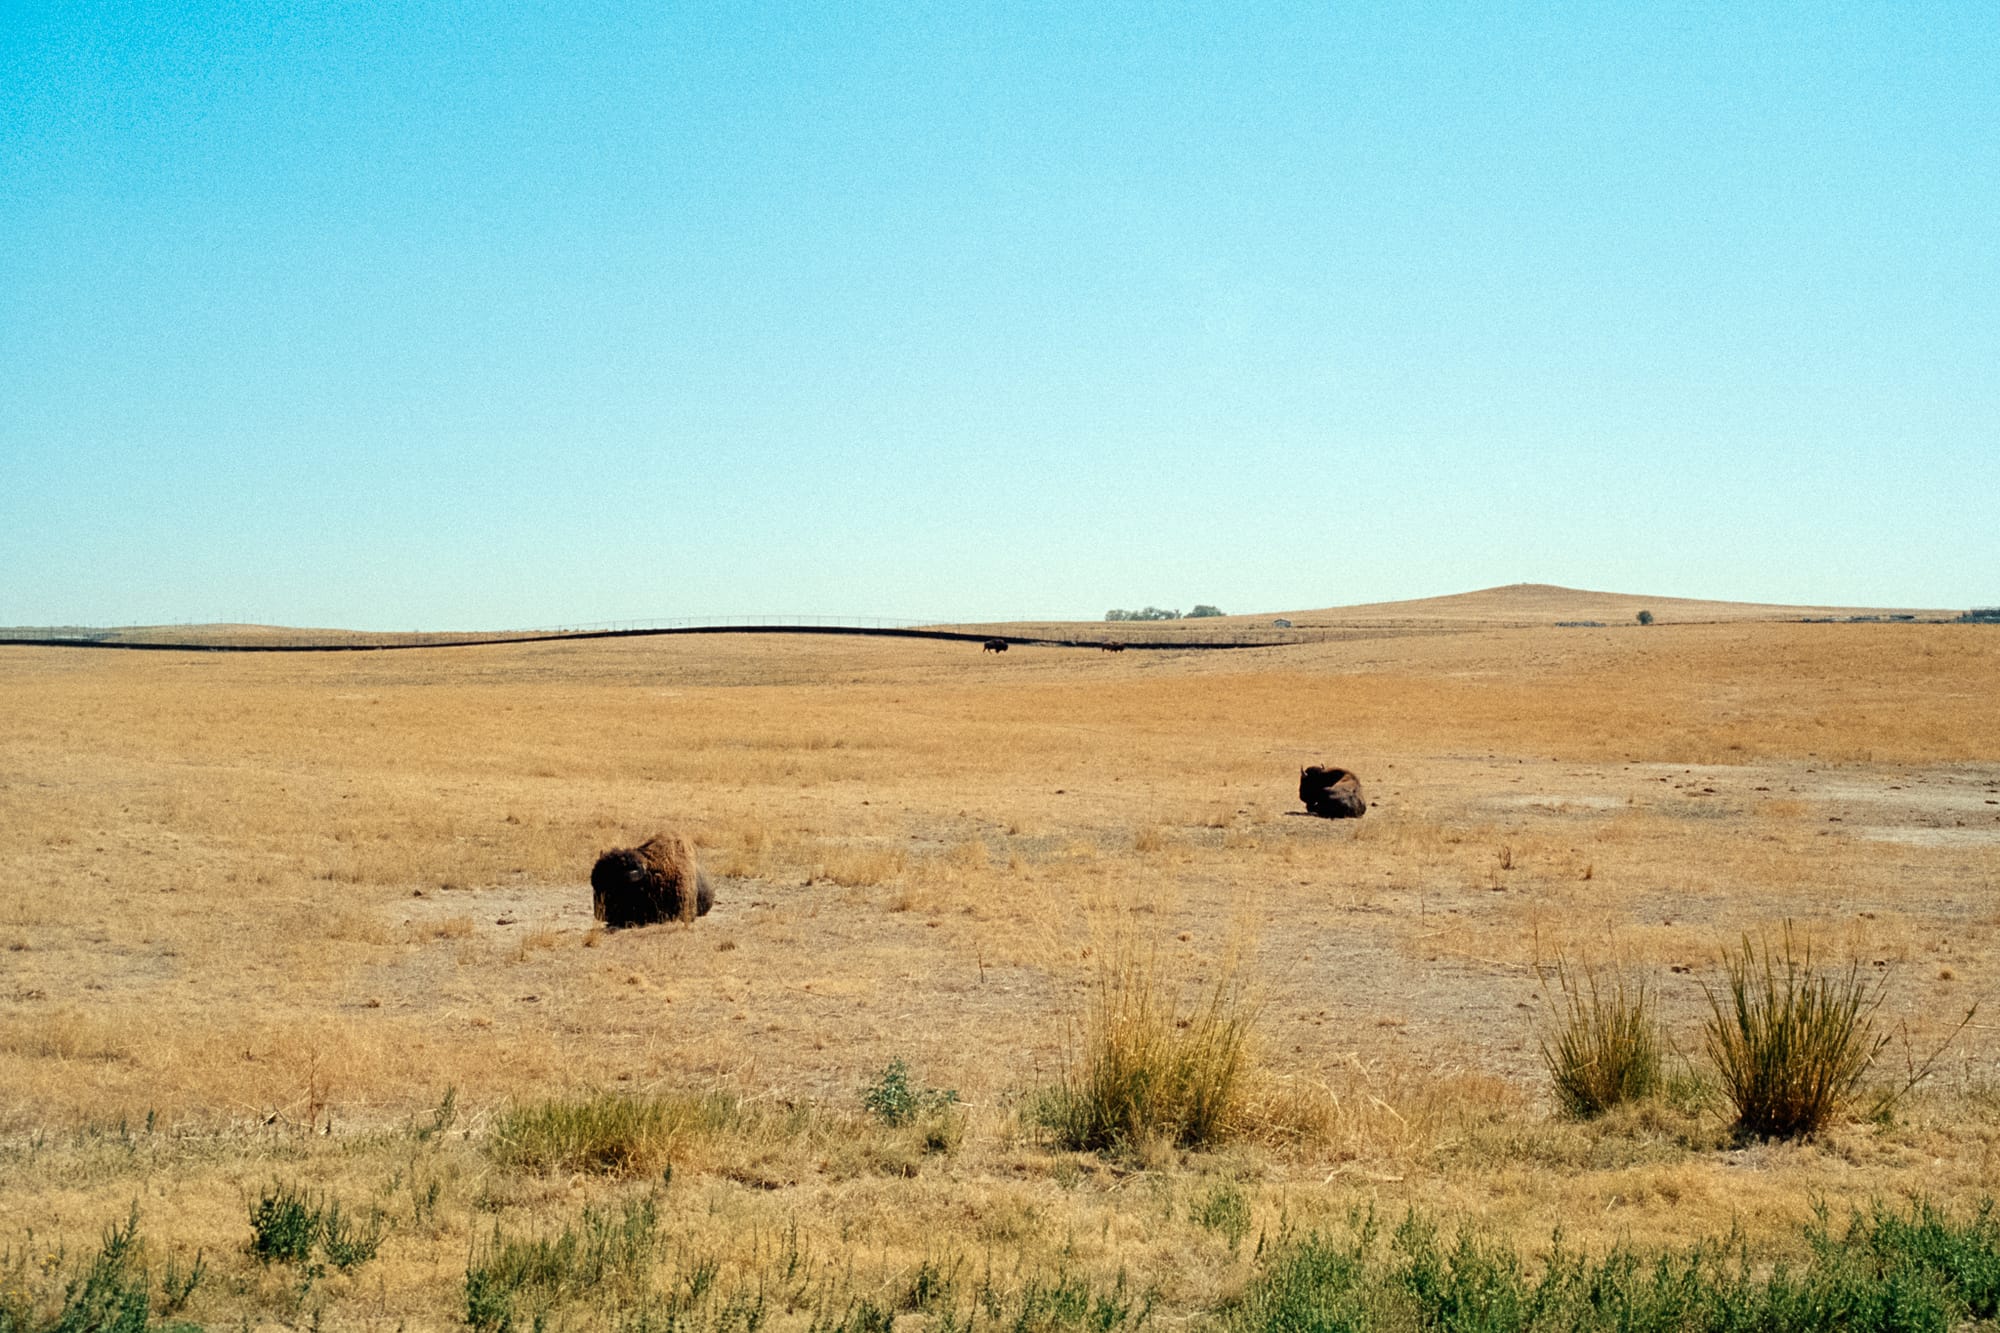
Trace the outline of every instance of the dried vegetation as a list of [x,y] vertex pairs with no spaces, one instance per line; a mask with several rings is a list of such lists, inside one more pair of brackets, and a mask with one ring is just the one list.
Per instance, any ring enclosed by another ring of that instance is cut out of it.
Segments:
[[[1577,1254],[1651,1253],[1736,1227],[1753,1266],[1812,1260],[1810,1200],[1863,1207],[1921,1191],[1962,1216],[1996,1187],[2000,1118],[1990,1029],[1969,1025],[1922,1084],[1877,1117],[1864,1094],[1803,1141],[1732,1136],[1737,1112],[1705,1059],[1707,1027],[1737,1012],[1726,956],[1793,923],[1838,977],[1864,983],[1879,1029],[1930,1052],[1999,980],[2000,643],[1978,626],[1660,625],[1643,630],[1480,629],[1209,655],[967,651],[884,641],[671,640],[306,659],[0,650],[0,1305],[46,1323],[138,1203],[140,1226],[100,1267],[103,1300],[127,1300],[143,1269],[154,1318],[393,1326],[747,1322],[884,1329],[903,1316],[1105,1329],[1262,1301],[1280,1245],[1341,1234],[1355,1208],[1476,1223],[1481,1243],[1538,1255],[1558,1225]],[[1629,979],[1666,1046],[1661,1086],[1580,1121],[1561,1116],[1542,1053],[1563,1020],[1617,997],[1544,982],[1559,957]],[[720,892],[700,923],[596,932],[585,881],[594,854],[665,825],[689,830]],[[1367,779],[1369,815],[1343,826],[1293,815],[1299,767],[1337,761]],[[320,1219],[301,1263],[258,1261],[248,1218],[267,1195]],[[869,1101],[898,1059],[911,1095],[949,1087],[955,1101],[898,1123]],[[1094,1111],[1050,1121],[1051,1089]],[[1751,1010],[1765,989],[1762,961],[1741,988]],[[1411,1266],[1391,1244],[1356,1262]]]

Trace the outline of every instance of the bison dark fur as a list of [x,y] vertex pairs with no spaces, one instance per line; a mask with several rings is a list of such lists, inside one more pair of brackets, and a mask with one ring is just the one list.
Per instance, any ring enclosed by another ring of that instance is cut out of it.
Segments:
[[1009,645],[1005,639],[990,639],[984,642],[983,652],[1003,653],[1008,651]]
[[591,873],[594,915],[612,929],[677,920],[690,921],[709,912],[714,902],[711,885],[697,863],[691,844],[679,834],[660,834],[635,848],[610,850],[599,857]]
[[1314,766],[1302,769],[1299,786],[1299,795],[1309,814],[1327,818],[1357,818],[1366,813],[1366,805],[1357,776],[1343,768]]

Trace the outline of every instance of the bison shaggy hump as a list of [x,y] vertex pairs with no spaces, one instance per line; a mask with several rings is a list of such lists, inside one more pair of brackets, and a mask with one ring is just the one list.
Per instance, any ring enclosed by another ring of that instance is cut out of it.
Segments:
[[679,834],[659,834],[635,848],[610,850],[598,858],[591,875],[594,915],[612,929],[676,920],[689,921],[710,911],[713,901],[711,886],[699,868],[690,842]]
[[1299,795],[1309,814],[1327,818],[1359,818],[1367,809],[1357,776],[1343,768],[1315,766],[1302,769],[1299,786]]

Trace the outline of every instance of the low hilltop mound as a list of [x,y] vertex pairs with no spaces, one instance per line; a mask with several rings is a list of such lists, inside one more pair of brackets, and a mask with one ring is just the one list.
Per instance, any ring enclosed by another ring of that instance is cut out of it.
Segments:
[[1658,622],[1778,621],[1822,617],[1913,615],[1925,618],[1952,616],[1948,611],[1746,603],[1595,591],[1535,583],[1519,583],[1445,596],[1292,612],[1286,617],[1301,627],[1373,627],[1452,628],[1552,625],[1568,622],[1633,623],[1641,610],[1650,611]]

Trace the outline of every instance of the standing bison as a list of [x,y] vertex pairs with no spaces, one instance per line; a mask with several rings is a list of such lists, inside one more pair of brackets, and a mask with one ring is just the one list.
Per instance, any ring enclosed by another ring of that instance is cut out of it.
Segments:
[[658,834],[636,848],[611,850],[599,857],[591,873],[594,915],[612,929],[676,920],[687,921],[708,913],[714,901],[711,886],[698,866],[692,846],[685,837],[677,834]]
[[1009,645],[1006,640],[997,638],[984,641],[983,652],[1004,653],[1008,651]]
[[1365,814],[1366,805],[1357,776],[1343,768],[1314,766],[1302,769],[1299,785],[1299,795],[1309,814],[1326,818],[1358,818]]

